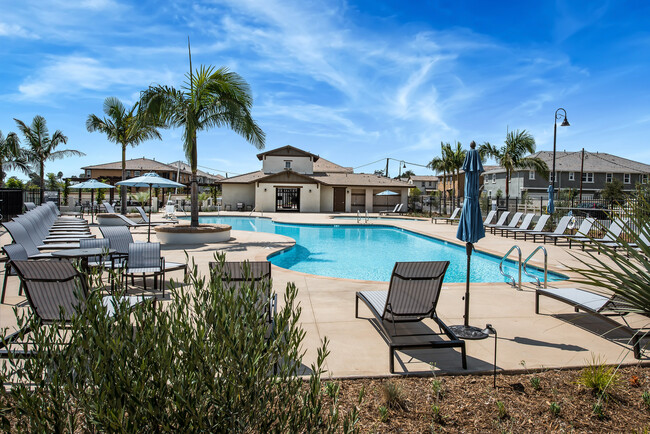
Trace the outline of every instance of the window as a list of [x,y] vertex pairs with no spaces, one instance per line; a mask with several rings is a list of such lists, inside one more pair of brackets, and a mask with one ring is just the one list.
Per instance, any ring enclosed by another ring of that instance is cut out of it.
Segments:
[[126,170],[126,176],[129,177],[131,176],[131,172],[130,170]]
[[549,175],[549,182],[552,182],[550,183],[554,182],[554,175],[555,174],[551,173]]
[[611,173],[607,173],[606,176],[606,183],[611,183],[613,180],[613,174]]
[[531,180],[535,180],[535,171],[529,171],[529,175],[528,179]]
[[290,169],[291,167],[291,161],[287,160],[285,160],[285,169]]
[[629,173],[625,173],[623,177],[624,179],[624,183],[626,184],[630,184],[631,182],[631,175]]
[[641,174],[640,176],[640,180],[642,184],[647,184],[648,182],[648,174]]
[[575,179],[575,172],[569,172],[568,175],[568,180],[570,181],[574,181]]
[[91,177],[91,170],[89,169],[88,168],[85,172],[85,176],[89,178]]
[[582,181],[586,183],[593,183],[594,181],[594,174],[591,172],[586,172],[582,174]]
[[429,181],[429,187],[432,187],[433,186],[433,182],[431,181]]
[[496,183],[496,174],[492,174],[492,183]]
[[134,171],[134,176],[140,176],[140,171]]

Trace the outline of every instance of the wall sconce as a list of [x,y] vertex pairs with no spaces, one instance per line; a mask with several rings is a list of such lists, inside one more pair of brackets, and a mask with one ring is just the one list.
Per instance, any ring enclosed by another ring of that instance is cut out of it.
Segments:
[[346,193],[349,194],[350,192],[350,190],[346,190]]
[[311,191],[313,190],[309,189],[309,193],[313,192]]
[[264,192],[268,191],[267,190],[267,188],[264,188]]

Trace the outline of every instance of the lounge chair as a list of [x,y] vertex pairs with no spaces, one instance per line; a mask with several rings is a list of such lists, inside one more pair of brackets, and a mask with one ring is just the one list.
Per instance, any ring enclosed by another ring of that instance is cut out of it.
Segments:
[[116,212],[112,204],[111,204],[107,201],[103,201],[102,203],[107,213],[116,213]]
[[[132,235],[129,230],[129,229],[123,226],[100,226],[100,230],[105,238],[109,240],[110,248],[115,249],[116,251],[114,265],[115,268],[121,265],[120,258],[124,259],[128,254],[129,245],[134,242]],[[164,271],[167,273],[172,271],[183,270],[185,276],[187,273],[187,264],[169,261],[165,260],[164,265]]]
[[396,204],[392,211],[384,210],[386,211],[382,211],[378,214],[382,215],[386,215],[398,213],[400,209],[401,209],[403,205],[402,203],[397,203],[399,204]]
[[535,216],[535,214],[533,213],[529,213],[524,216],[524,217],[519,227],[510,227],[510,225],[501,229],[500,230],[500,235],[503,236],[505,230],[505,234],[507,238],[509,237],[509,233],[515,229],[526,230],[530,227]]
[[24,202],[23,204],[25,208],[26,211],[28,211],[32,210],[36,208],[36,206],[34,202]]
[[264,285],[262,288],[265,294],[264,299],[258,301],[263,310],[267,323],[273,326],[277,309],[277,294],[271,292],[271,263],[268,261],[246,261],[242,262],[209,262],[210,273],[222,273],[222,280],[232,288],[236,290],[240,289],[243,285]]
[[147,223],[137,223],[129,218],[121,214],[117,213],[113,214],[113,216],[115,216],[123,221],[124,225],[125,226],[129,228],[138,227],[147,227],[150,225]]
[[38,244],[77,242],[83,238],[95,238],[95,235],[84,231],[66,231],[48,232],[48,230],[44,224],[27,216],[19,216],[13,219],[14,221],[23,226],[28,232],[33,241]]
[[487,215],[484,220],[483,224],[486,225],[491,224],[492,222],[492,221],[496,215],[497,211],[493,210],[491,210]]
[[152,222],[150,223],[149,218],[147,214],[141,206],[137,206],[136,209],[139,213],[141,217],[142,222],[147,224],[151,224],[151,226],[155,226],[168,224],[168,222]]
[[455,208],[450,217],[434,217],[432,218],[432,222],[438,223],[438,221],[442,221],[446,223],[450,223],[457,222],[461,219],[458,215],[461,210],[461,208]]
[[244,203],[237,203],[236,205],[237,211],[244,211]]
[[567,240],[570,249],[573,241],[581,242],[589,239],[588,235],[592,228],[595,222],[595,219],[591,217],[586,217],[582,222],[577,230],[576,234],[569,234],[560,236]]
[[[8,259],[5,264],[5,274],[3,283],[2,292],[0,298],[0,304],[4,304],[5,297],[8,279],[9,275],[18,276],[11,264],[13,263],[10,261],[23,260],[27,260],[28,258],[27,252],[25,250],[21,245],[17,244],[9,244],[2,247]],[[23,287],[21,282],[19,289],[19,295],[22,295]]]
[[[11,262],[20,279],[33,314],[39,319],[40,325],[49,325],[62,322],[69,323],[76,311],[85,307],[84,299],[89,295],[86,278],[77,271],[68,260],[52,260],[34,261],[16,260]],[[24,346],[17,341],[32,330],[27,327],[7,337],[4,342],[0,342],[0,357],[5,358],[10,357],[10,352],[14,356],[28,357],[34,353],[9,350],[8,347],[17,343],[20,347]],[[118,305],[116,297],[111,296],[103,296],[102,303],[107,309],[107,314],[113,316]],[[141,296],[127,296],[126,298],[128,305],[132,307],[143,302],[145,298]]]
[[623,232],[623,228],[627,225],[627,221],[623,221],[618,218],[616,218],[605,232],[602,238],[597,239],[586,236],[587,232],[583,235],[574,237],[573,240],[582,243],[582,250],[590,243],[599,249],[599,244],[612,243],[618,243],[618,239]]
[[504,211],[498,219],[496,223],[494,224],[484,224],[484,227],[492,232],[492,228],[503,226],[505,226],[508,216],[509,218],[510,212],[508,211]]
[[128,247],[128,251],[126,263],[123,269],[123,275],[125,286],[127,281],[126,278],[131,275],[132,283],[136,275],[141,275],[143,280],[143,285],[145,290],[147,289],[146,282],[146,276],[150,275],[154,277],[154,291],[158,286],[158,278],[161,278],[162,293],[164,298],[165,274],[164,258],[161,255],[161,247],[160,243],[131,243]]
[[517,234],[522,233],[524,234],[536,232],[543,232],[545,226],[550,216],[549,214],[542,214],[539,218],[535,226],[532,230],[516,228],[514,229],[510,229],[509,232],[513,233],[516,240],[517,238]]
[[[533,237],[533,242],[536,242],[536,238],[539,236],[543,237],[545,243],[546,240],[545,235],[561,235],[565,233],[567,229],[570,220],[571,220],[572,216],[563,216],[558,223],[555,230],[552,232],[539,231],[539,232],[534,231],[528,232],[524,232],[524,239],[526,240],[528,235]],[[554,243],[556,244],[558,238],[554,238]]]
[[[394,374],[394,354],[396,350],[424,348],[441,348],[460,347],[463,369],[467,369],[465,342],[457,338],[453,332],[438,316],[436,310],[445,273],[449,265],[449,261],[437,261],[435,262],[397,262],[393,270],[388,291],[364,291],[356,293],[355,315],[358,319],[359,300],[364,302],[375,317],[379,325],[379,329],[389,346],[389,360],[390,372]],[[441,333],[430,332],[422,334],[400,333],[397,326],[401,323],[418,322],[426,318],[432,318],[441,329]],[[449,340],[435,340],[430,337],[446,334]]]
[[[539,315],[539,300],[540,296],[546,296],[573,306],[576,312],[582,311],[598,317],[607,321],[615,325],[617,329],[624,330],[632,335],[631,343],[633,348],[635,358],[639,359],[641,356],[640,340],[646,333],[639,329],[633,328],[626,323],[624,317],[629,313],[634,312],[638,312],[638,309],[633,307],[625,298],[615,294],[610,297],[581,289],[571,288],[558,288],[554,289],[550,288],[544,289],[539,288],[536,290],[535,313]],[[623,323],[614,319],[615,316],[624,321]]]
[[495,235],[497,230],[502,232],[505,229],[513,229],[517,227],[517,225],[520,221],[522,216],[523,216],[523,212],[516,212],[512,217],[510,221],[507,225],[505,225],[490,227],[490,229]]
[[74,246],[74,244],[56,245],[57,244],[43,245],[39,245],[35,244],[31,237],[22,225],[16,222],[6,222],[2,224],[7,230],[15,243],[21,245],[27,253],[29,259],[38,259],[51,257],[51,253],[43,253],[38,249],[59,249]]

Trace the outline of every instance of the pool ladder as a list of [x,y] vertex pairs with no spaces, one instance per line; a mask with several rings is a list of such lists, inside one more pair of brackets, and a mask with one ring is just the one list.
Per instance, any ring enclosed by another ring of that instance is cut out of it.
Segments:
[[[522,290],[522,270],[525,275],[535,280],[536,284],[540,287],[542,286],[540,278],[528,272],[526,268],[529,261],[540,249],[544,254],[544,288],[547,288],[548,270],[548,256],[547,251],[544,246],[538,246],[522,263],[522,253],[520,247],[514,244],[502,258],[499,265],[499,270],[502,275],[510,280],[510,284],[518,290]],[[509,257],[513,250],[517,250],[518,254],[518,281],[512,276],[504,271],[503,267],[505,260]]]
[[369,221],[369,217],[368,210],[365,211],[365,217],[362,217],[359,209],[357,212],[357,223],[361,223],[362,218],[363,219],[365,220],[364,222],[366,225]]

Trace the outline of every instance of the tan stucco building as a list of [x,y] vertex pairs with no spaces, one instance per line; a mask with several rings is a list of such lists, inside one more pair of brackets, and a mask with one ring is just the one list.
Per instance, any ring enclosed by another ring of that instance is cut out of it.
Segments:
[[[252,210],[267,212],[283,211],[304,212],[378,212],[393,209],[397,203],[403,203],[403,210],[407,207],[409,183],[372,174],[354,173],[352,168],[340,166],[316,155],[291,146],[285,146],[256,155],[263,165],[261,170],[222,180],[222,204],[226,210]],[[387,190],[393,191],[395,195],[377,195]]]

